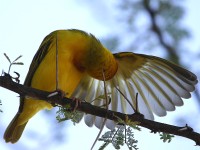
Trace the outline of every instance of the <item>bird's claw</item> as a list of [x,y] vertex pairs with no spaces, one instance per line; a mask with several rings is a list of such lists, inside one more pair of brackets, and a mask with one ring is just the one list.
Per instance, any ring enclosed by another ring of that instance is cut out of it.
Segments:
[[73,109],[73,112],[76,110],[79,105],[80,103],[81,105],[82,100],[81,100],[77,98],[73,97],[72,100],[73,101],[75,101],[75,105]]

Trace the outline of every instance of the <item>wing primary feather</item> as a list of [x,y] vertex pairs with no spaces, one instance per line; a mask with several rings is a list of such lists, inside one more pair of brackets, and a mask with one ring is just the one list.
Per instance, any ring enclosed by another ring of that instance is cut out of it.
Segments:
[[97,81],[97,87],[95,95],[95,99],[92,104],[96,106],[101,106],[105,103],[103,102],[104,100],[102,98],[103,94],[102,96],[103,92],[102,87],[102,81]]
[[179,86],[184,89],[188,91],[192,91],[196,88],[194,88],[194,83],[195,85],[194,81],[192,81],[186,78],[182,75],[178,73],[180,72],[176,72],[176,70],[174,70],[168,66],[158,61],[155,61],[158,63],[154,63],[154,65],[160,68],[166,72],[172,77],[170,78],[174,78],[174,80],[172,80],[178,84],[178,86]]
[[133,105],[127,97],[127,96],[123,94],[120,90],[120,88],[119,90],[116,86],[116,88],[118,91],[124,98],[132,108],[134,111],[135,113],[136,111],[136,110]]
[[[138,111],[143,114],[144,114],[147,119],[152,119],[154,118],[150,107],[148,102],[142,90],[138,81],[137,80],[137,76],[136,78],[135,73],[134,71],[131,77],[131,81],[130,83],[134,84],[134,85],[136,88],[138,92]],[[147,112],[145,112],[145,109],[146,108],[146,111],[149,111]],[[145,108],[144,107],[144,106],[147,106]],[[150,116],[147,116],[148,115]]]
[[160,101],[159,99],[152,90],[150,86],[149,86],[147,82],[144,82],[145,79],[141,72],[138,69],[135,73],[136,76],[140,83],[141,83],[142,87],[144,87],[143,92],[144,90],[146,94],[144,95],[146,95],[145,98],[147,98],[147,92],[149,96],[148,98],[148,102],[151,108],[154,112],[156,114],[159,116],[163,116],[167,114],[166,113],[165,109],[163,105]]
[[[126,104],[127,104],[125,99],[124,96],[123,96],[124,95],[126,95],[125,86],[124,85],[124,81],[122,75],[123,74],[118,74],[117,79],[118,77],[119,87],[120,88],[118,88],[120,92],[119,91],[120,96],[119,96],[121,101],[120,105],[121,103],[121,108],[123,113],[126,113]],[[122,94],[120,93],[122,93],[124,94],[122,95]]]
[[164,78],[165,76],[165,80],[167,80],[170,85],[176,88],[173,89],[175,89],[177,94],[181,97],[186,98],[190,98],[191,96],[191,94],[182,86],[183,85],[179,83],[178,80],[171,75],[169,70],[165,71],[167,70],[164,70],[164,69],[152,64],[149,65],[153,68],[151,69],[153,69],[159,74],[161,74]]
[[87,95],[85,99],[87,102],[93,102],[93,101],[95,98],[95,94],[97,86],[95,85],[97,85],[96,82],[97,82],[96,79],[91,78],[91,83],[88,89],[86,89],[87,91]]
[[116,80],[115,76],[111,81],[111,87],[112,91],[111,94],[111,98],[112,110],[117,111],[119,111],[118,106],[119,101],[118,98],[118,92],[115,87],[117,87]]
[[95,119],[95,116],[88,114],[87,113],[84,117],[85,124],[90,127],[92,127],[94,123]]
[[165,60],[167,63],[163,63],[163,62],[158,60],[154,60],[156,63],[157,64],[166,68],[166,67],[169,68],[174,71],[174,72],[177,76],[181,78],[181,80],[182,80],[187,83],[190,84],[194,85],[198,82],[197,79],[196,75],[189,71],[170,62]]
[[147,61],[154,61],[166,66],[170,67],[172,69],[177,73],[183,77],[184,78],[190,81],[190,83],[194,84],[193,85],[197,83],[198,82],[197,80],[197,76],[191,72],[171,62],[161,58],[155,56],[151,56],[142,54],[137,54],[135,55],[141,56],[147,59],[149,60]]
[[[149,70],[144,67],[142,69],[143,71],[141,72],[146,79],[147,80],[151,82],[155,87],[156,90],[158,90],[156,93],[159,91],[159,92],[162,96],[164,99],[162,100],[163,104],[163,106],[164,106],[166,110],[170,111],[175,110],[175,109],[174,105],[171,99],[167,93],[163,90],[164,89],[160,87],[155,79],[150,76],[154,74],[150,71],[152,70]],[[161,101],[161,98],[160,99]],[[168,106],[170,107],[167,107]]]
[[[149,71],[150,75],[151,73],[153,77],[156,77],[154,78],[160,82],[156,82],[164,89],[165,89],[165,91],[169,90],[169,91],[168,95],[172,98],[169,98],[172,100],[173,104],[177,106],[181,106],[183,105],[183,101],[181,99],[179,95],[175,89],[175,88],[170,85],[163,77],[164,76],[162,76],[155,71],[155,69],[153,69],[150,65]],[[162,82],[162,86],[161,84]],[[163,86],[164,84],[164,88]]]
[[138,110],[137,106],[136,102],[137,104],[136,99],[136,89],[132,86],[131,85],[130,81],[131,82],[129,79],[128,81],[126,81],[127,88],[130,94],[130,98],[132,99],[132,106],[134,109],[132,110],[135,110],[136,113]]
[[[144,114],[146,118],[151,119],[155,118],[154,117],[148,102],[140,86],[141,83],[140,83],[135,75],[135,73],[132,67],[132,65],[130,65],[130,60],[133,60],[128,56],[130,56],[128,53],[127,57],[129,58],[128,61],[128,63],[124,58],[123,60],[121,56],[120,59],[121,57],[119,64],[119,68],[117,74],[117,75],[122,74],[124,75],[125,79],[125,83],[129,83],[130,84],[126,84],[127,91],[128,90],[134,89],[132,90],[135,91],[130,93],[134,93],[134,96],[133,94],[129,95],[134,101],[135,99],[135,93],[137,93],[139,94],[138,99],[138,105],[137,103],[138,108],[137,108],[140,113]],[[136,105],[133,101],[135,108],[136,106]]]
[[[117,75],[120,75],[122,79],[119,81],[124,82],[123,85],[125,87],[121,87],[126,91],[124,93],[118,89],[117,90],[122,93],[121,94],[124,98],[122,100],[126,101],[122,103],[129,103],[125,105],[128,107],[126,109],[126,113],[133,113],[132,111],[136,112],[137,108],[136,107],[136,102],[135,100],[136,96],[135,98],[136,93],[134,88],[131,88],[130,84],[128,80],[130,80],[131,72],[129,67],[124,67],[127,66],[125,62],[119,64],[119,67]],[[128,99],[132,99],[132,103],[130,100]],[[124,81],[121,81],[122,80]]]

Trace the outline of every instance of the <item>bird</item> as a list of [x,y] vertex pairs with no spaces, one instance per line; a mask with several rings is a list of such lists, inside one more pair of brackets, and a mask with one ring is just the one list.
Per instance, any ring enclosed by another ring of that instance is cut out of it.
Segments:
[[[143,114],[146,119],[154,120],[154,114],[158,116],[165,116],[168,111],[174,111],[177,106],[182,106],[183,102],[182,98],[187,99],[191,97],[191,92],[193,92],[198,81],[196,75],[189,71],[165,59],[154,56],[129,52],[125,52],[113,53],[101,44],[101,42],[93,35],[84,31],[76,29],[65,29],[61,30],[55,30],[45,37],[42,42],[32,61],[23,85],[51,92],[59,89],[65,92],[65,97],[72,98],[77,98],[85,101],[97,106],[101,106],[106,103],[103,96],[105,87],[107,91],[107,95],[111,100],[107,107],[110,110],[116,111],[128,114],[133,113],[136,109],[139,113]],[[47,102],[42,100],[36,100],[30,97],[21,97],[18,112],[8,126],[4,134],[4,138],[6,142],[16,143],[20,138],[28,121],[39,111],[45,109],[50,109],[54,106]],[[100,129],[104,119],[100,117],[88,114],[84,114],[84,122],[90,127],[94,125]],[[111,120],[107,119],[105,123],[105,126],[110,129],[114,129],[117,123]],[[138,94],[137,103],[136,102],[136,94]],[[95,100],[99,98],[101,100]]]

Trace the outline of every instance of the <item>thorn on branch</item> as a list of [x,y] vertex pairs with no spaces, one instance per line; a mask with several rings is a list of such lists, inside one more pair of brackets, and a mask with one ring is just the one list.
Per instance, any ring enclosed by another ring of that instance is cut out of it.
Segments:
[[18,83],[20,83],[19,77],[20,79],[20,74],[17,72],[13,72],[18,76],[16,77],[12,77],[12,79],[13,79]]
[[186,124],[185,126],[178,130],[181,131],[186,131],[193,132],[193,128],[192,128]]
[[149,132],[152,133],[156,134],[158,131],[154,129],[153,129]]
[[61,101],[66,95],[67,94],[63,91],[59,89],[58,89],[54,91],[47,96],[47,98],[54,98],[54,97],[58,100],[54,101],[51,100],[47,101],[51,104],[52,104],[53,107],[59,106],[57,102],[55,101]]

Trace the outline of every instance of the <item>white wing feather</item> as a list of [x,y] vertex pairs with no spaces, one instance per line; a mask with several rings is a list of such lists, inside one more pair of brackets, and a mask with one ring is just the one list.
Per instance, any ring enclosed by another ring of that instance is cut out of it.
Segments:
[[[153,113],[159,116],[164,116],[168,113],[166,112],[175,110],[175,106],[180,106],[184,104],[181,98],[190,98],[191,96],[190,92],[194,91],[197,80],[195,75],[188,71],[186,75],[182,75],[179,71],[187,71],[173,64],[168,65],[167,61],[157,57],[152,57],[145,55],[137,55],[140,57],[144,57],[145,61],[141,66],[136,68],[134,65],[135,61],[130,59],[127,61],[125,57],[116,58],[119,64],[117,73],[112,79],[106,82],[106,87],[108,95],[111,99],[111,103],[109,105],[107,109],[120,112],[127,114],[132,114],[136,108],[136,102],[135,97],[138,92],[138,100],[137,109],[141,113],[148,119],[154,119]],[[105,105],[104,93],[104,89],[103,82],[86,75],[81,81],[79,85],[76,89],[72,96],[78,98],[83,99],[90,103],[94,105],[99,106]],[[93,124],[100,129],[104,118],[95,116],[88,114],[86,114],[84,118],[85,122],[88,126],[92,126]],[[116,123],[108,119],[105,126],[112,130],[115,127]],[[128,98],[134,108],[134,110],[127,101],[119,92],[116,87]],[[188,79],[188,74],[192,76]]]

